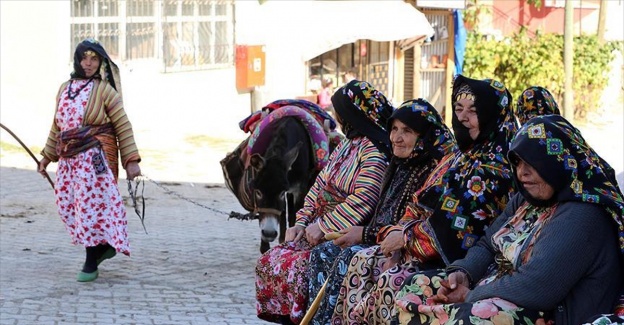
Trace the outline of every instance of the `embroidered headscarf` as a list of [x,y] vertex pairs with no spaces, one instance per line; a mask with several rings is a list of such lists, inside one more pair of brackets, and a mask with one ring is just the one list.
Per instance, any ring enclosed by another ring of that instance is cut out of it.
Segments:
[[387,122],[394,110],[392,105],[381,92],[376,89],[368,82],[356,80],[353,80],[348,83],[337,90],[331,98],[332,103],[337,114],[338,120],[341,124],[346,137],[351,139],[357,136],[365,136],[383,153],[389,158],[391,157],[391,148],[388,131],[386,130]]
[[[474,99],[475,106],[479,124],[479,133],[478,137],[475,141],[470,137],[468,128],[464,126],[454,113],[452,117],[452,125],[460,150],[464,150],[477,143],[481,143],[485,140],[493,140],[492,136],[504,136],[499,133],[499,127],[501,123],[514,123],[512,115],[510,119],[508,113],[512,111],[509,106],[512,99],[511,95],[504,85],[497,81],[489,79],[481,80],[471,79],[461,75],[457,75],[453,83],[452,94],[452,107],[454,107],[457,101],[462,98]],[[506,135],[511,131],[505,131]]]
[[463,149],[457,134],[464,128],[453,115],[453,127],[460,149],[445,157],[421,189],[413,194],[413,203],[409,205],[404,218],[407,248],[413,256],[424,253],[426,258],[438,253],[446,264],[463,257],[468,249],[473,246],[493,220],[503,211],[514,191],[511,169],[507,156],[510,141],[517,128],[510,104],[511,102],[509,93],[503,84],[494,80],[474,80],[459,75],[454,82],[453,101],[455,102],[460,89],[466,84],[474,95],[480,127],[480,133],[476,140],[463,138]]
[[[557,202],[574,201],[600,205],[610,214],[617,225],[621,252],[624,253],[624,203],[623,196],[616,182],[606,171],[611,168],[584,140],[579,131],[560,115],[547,115],[534,118],[522,126],[511,145],[509,156],[513,162],[518,157],[533,167],[544,180],[554,188],[555,192],[552,203]],[[518,183],[519,190],[530,204],[548,204],[536,200],[529,195],[522,185]]]
[[388,122],[387,130],[392,130],[392,124],[395,119],[400,121],[419,134],[418,138],[411,154],[408,158],[403,159],[393,156],[384,177],[382,188],[381,203],[377,206],[374,217],[364,231],[364,243],[374,243],[376,235],[377,242],[381,241],[392,228],[387,226],[396,224],[403,215],[412,194],[424,184],[430,174],[439,163],[443,157],[457,150],[456,142],[452,133],[444,123],[438,112],[430,103],[423,99],[406,100],[395,110]]
[[388,122],[387,130],[391,130],[393,121],[397,119],[418,133],[419,135],[410,158],[421,159],[434,159],[439,160],[456,149],[456,144],[455,139],[437,111],[429,102],[424,99],[419,98],[403,102],[392,114]]
[[86,75],[80,63],[84,55],[90,51],[97,53],[101,60],[101,63],[97,73],[93,77],[106,81],[122,96],[121,83],[119,69],[116,64],[112,61],[100,42],[92,38],[87,38],[77,45],[74,55],[73,69],[75,70],[71,74],[71,79],[87,79]]
[[518,99],[515,113],[521,125],[524,124],[533,117],[552,114],[561,115],[558,106],[551,93],[545,88],[538,86],[532,86],[523,91],[522,95]]

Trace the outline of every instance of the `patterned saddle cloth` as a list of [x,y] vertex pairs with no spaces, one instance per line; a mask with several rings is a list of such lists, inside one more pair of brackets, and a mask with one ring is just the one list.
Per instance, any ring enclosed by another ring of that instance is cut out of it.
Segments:
[[274,122],[283,117],[290,116],[297,117],[307,129],[313,146],[313,154],[315,158],[315,169],[320,170],[327,164],[330,153],[342,140],[343,136],[336,131],[336,122],[332,117],[315,104],[304,100],[277,100],[264,107],[262,111],[255,112],[238,124],[240,128],[251,135],[238,146],[234,151],[230,153],[220,162],[223,172],[226,186],[236,196],[243,208],[250,212],[255,210],[250,183],[254,179],[253,170],[249,165],[249,157],[255,153],[264,154],[272,135]]

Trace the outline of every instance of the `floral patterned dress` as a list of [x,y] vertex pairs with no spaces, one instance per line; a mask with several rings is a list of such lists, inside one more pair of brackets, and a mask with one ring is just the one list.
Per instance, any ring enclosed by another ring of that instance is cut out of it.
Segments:
[[[58,210],[62,220],[74,243],[87,247],[107,243],[114,247],[117,251],[129,255],[130,251],[128,240],[126,211],[114,177],[105,158],[104,153],[100,147],[94,147],[69,158],[60,158],[58,163],[55,193]],[[81,87],[85,86],[74,99],[70,99],[66,90],[62,92],[55,117],[55,121],[61,132],[81,127],[93,85],[89,80],[76,80],[76,82],[67,84],[75,94]],[[107,165],[103,170],[95,167],[102,164]]]

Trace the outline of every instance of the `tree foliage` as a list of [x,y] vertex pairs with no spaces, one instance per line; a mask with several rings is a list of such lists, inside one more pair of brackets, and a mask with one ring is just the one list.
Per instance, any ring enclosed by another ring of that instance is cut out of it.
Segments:
[[[501,41],[497,41],[475,33],[469,33],[467,42],[464,65],[464,74],[473,78],[494,78],[503,82],[508,88],[515,99],[523,90],[530,86],[541,86],[546,88],[554,94],[561,107],[564,90],[563,35],[536,33],[535,37],[529,37],[524,29],[520,32]],[[598,108],[600,96],[608,83],[609,64],[613,58],[613,50],[617,48],[621,50],[623,42],[610,42],[601,47],[595,35],[585,35],[578,37],[574,37],[574,51],[573,82],[575,117],[583,120],[588,112],[594,111]]]

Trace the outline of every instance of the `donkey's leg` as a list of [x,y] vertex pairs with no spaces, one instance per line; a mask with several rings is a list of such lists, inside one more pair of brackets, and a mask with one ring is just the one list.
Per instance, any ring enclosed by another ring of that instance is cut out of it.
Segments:
[[292,227],[295,225],[296,219],[296,214],[297,210],[295,208],[294,195],[290,193],[285,194],[289,196],[288,201],[289,203],[286,209],[288,209],[288,218],[287,223],[288,221],[288,227]]
[[279,243],[283,243],[285,239],[285,235],[286,229],[287,229],[285,212],[282,212],[279,219]]
[[269,243],[264,241],[261,238],[260,247],[260,252],[263,254],[270,249],[270,245]]

